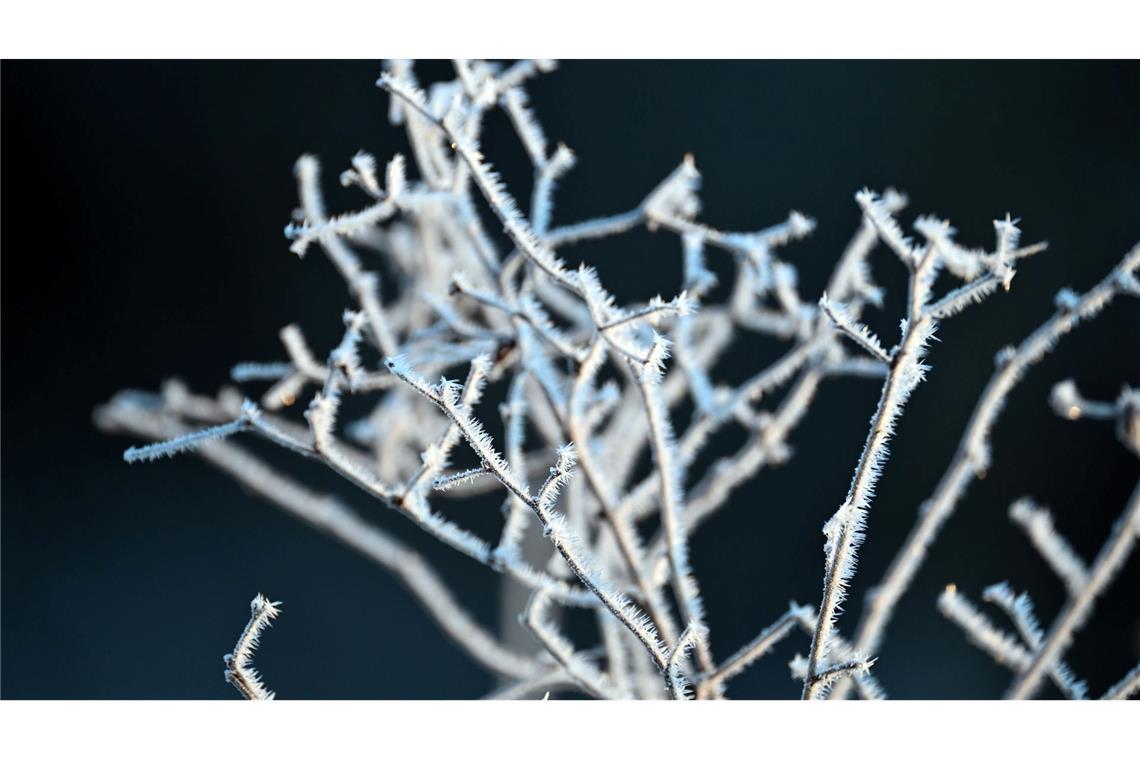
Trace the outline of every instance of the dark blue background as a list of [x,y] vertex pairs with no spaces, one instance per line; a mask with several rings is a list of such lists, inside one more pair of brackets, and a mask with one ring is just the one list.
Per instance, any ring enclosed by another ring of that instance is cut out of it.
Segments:
[[[323,157],[329,186],[359,147],[385,159],[406,143],[385,121],[387,98],[373,87],[379,63],[4,62],[2,69],[3,168],[2,695],[6,698],[237,698],[221,678],[221,655],[231,647],[255,591],[285,601],[285,614],[266,640],[258,664],[281,697],[404,698],[480,696],[493,682],[446,641],[409,595],[387,574],[275,511],[192,457],[132,468],[120,461],[127,439],[100,436],[91,423],[91,409],[123,386],[154,388],[169,375],[212,391],[237,360],[278,358],[277,329],[297,320],[318,347],[335,340],[346,292],[324,259],[292,257],[280,232],[295,203],[291,164],[304,151]],[[859,220],[853,191],[896,184],[913,199],[904,222],[925,211],[950,217],[968,244],[991,245],[991,220],[1009,211],[1022,218],[1026,241],[1049,239],[1052,249],[1022,266],[1012,290],[946,324],[930,359],[934,369],[905,414],[876,502],[843,630],[851,632],[865,590],[880,574],[948,462],[1000,346],[1019,340],[1048,316],[1058,287],[1090,287],[1140,238],[1140,66],[1112,62],[569,62],[530,88],[548,136],[574,147],[581,160],[560,191],[556,222],[629,209],[689,151],[704,174],[704,219],[719,227],[750,229],[775,223],[794,207],[818,217],[818,233],[785,252],[801,271],[802,292],[813,298]],[[1140,471],[1104,425],[1064,423],[1045,407],[1051,383],[1071,374],[1091,396],[1114,397],[1123,383],[1140,383],[1140,303],[1120,303],[1064,342],[1015,393],[996,430],[993,471],[972,487],[902,606],[876,670],[893,697],[996,697],[1010,678],[936,613],[933,599],[950,580],[976,599],[985,585],[1003,579],[1030,590],[1047,621],[1063,603],[1063,590],[1005,515],[1010,501],[1027,493],[1052,507],[1063,530],[1087,559],[1100,547]],[[778,615],[790,598],[816,605],[822,569],[820,526],[842,498],[878,395],[876,382],[829,383],[794,439],[796,458],[750,483],[694,540],[693,561],[707,597],[714,650],[724,657]],[[1140,657],[1140,562],[1134,557],[1067,659],[1097,694]],[[624,300],[675,292],[681,267],[675,240],[642,232],[618,242],[577,249]],[[356,506],[431,555],[468,607],[494,626],[496,577],[424,539],[384,508],[346,491]],[[784,663],[807,642],[794,636],[734,684],[734,697],[798,696]],[[492,120],[484,148],[525,202],[530,175],[503,121]],[[893,289],[885,311],[868,318],[881,333],[893,336],[904,282],[897,261],[879,251],[873,268]],[[778,355],[780,346],[757,337],[725,367],[735,377]],[[496,524],[494,502],[463,514],[481,530]],[[333,209],[359,208],[363,198],[335,187],[328,191]],[[328,474],[306,467],[316,485],[340,488]],[[451,74],[436,63],[420,72]]]

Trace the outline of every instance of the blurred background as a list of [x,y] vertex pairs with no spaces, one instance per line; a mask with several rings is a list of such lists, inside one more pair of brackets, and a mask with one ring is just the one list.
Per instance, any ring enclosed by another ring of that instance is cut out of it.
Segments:
[[[222,655],[232,647],[256,591],[284,601],[284,615],[265,639],[257,664],[281,698],[476,698],[494,681],[448,642],[408,593],[385,572],[255,498],[193,456],[128,468],[120,457],[130,440],[98,434],[91,410],[122,387],[156,389],[165,378],[180,377],[198,391],[214,392],[238,360],[279,360],[278,329],[296,321],[321,351],[335,343],[347,294],[325,258],[292,256],[281,232],[296,202],[291,165],[305,151],[322,157],[331,209],[358,209],[365,198],[335,186],[335,176],[362,147],[383,161],[407,143],[386,121],[387,97],[373,86],[380,62],[5,62],[2,67],[2,388],[0,692],[4,698],[238,698],[222,678]],[[556,223],[630,209],[690,151],[704,176],[702,219],[722,229],[756,229],[779,221],[794,207],[818,218],[816,234],[782,252],[800,271],[802,294],[816,295],[860,219],[852,194],[862,186],[903,188],[912,199],[903,224],[928,211],[952,219],[964,244],[992,246],[992,220],[1008,212],[1022,219],[1023,241],[1049,240],[1049,251],[1023,264],[1011,290],[945,324],[928,362],[934,367],[903,417],[872,515],[843,630],[851,633],[866,590],[880,575],[948,464],[1000,346],[1019,341],[1052,313],[1052,296],[1064,285],[1083,291],[1101,278],[1140,237],[1140,65],[1105,62],[568,62],[528,87],[547,136],[572,146],[580,160],[557,194]],[[1006,516],[1011,500],[1027,494],[1053,509],[1058,527],[1091,560],[1140,475],[1140,464],[1117,443],[1108,424],[1064,422],[1046,407],[1051,384],[1070,375],[1091,398],[1115,398],[1124,383],[1140,384],[1140,303],[1122,301],[1063,341],[1014,394],[995,431],[993,469],[972,486],[900,608],[875,671],[892,697],[996,698],[1011,678],[935,611],[936,594],[950,581],[976,601],[986,585],[1005,579],[1031,593],[1046,626],[1064,601],[1063,588]],[[790,599],[817,605],[823,565],[821,525],[843,498],[879,393],[874,381],[829,382],[792,440],[796,456],[782,468],[764,472],[694,537],[692,561],[705,593],[714,651],[724,658],[778,616]],[[1133,557],[1067,657],[1097,695],[1140,658],[1140,557]],[[675,237],[640,232],[620,240],[567,250],[570,261],[589,260],[623,301],[676,292],[681,262]],[[489,626],[497,624],[498,577],[417,534],[403,519],[313,470],[314,483],[339,490],[362,512],[431,556],[465,604]],[[795,634],[732,685],[734,698],[793,698],[800,693],[785,663],[808,642]],[[483,150],[526,204],[530,169],[504,120],[491,119]],[[867,319],[883,336],[894,336],[905,280],[896,259],[881,249],[872,256],[876,277],[891,289],[885,309]],[[755,347],[725,359],[725,376],[739,377],[779,356],[782,345],[756,336]],[[483,529],[499,520],[494,500],[464,517]],[[421,81],[454,76],[446,63],[419,64]]]

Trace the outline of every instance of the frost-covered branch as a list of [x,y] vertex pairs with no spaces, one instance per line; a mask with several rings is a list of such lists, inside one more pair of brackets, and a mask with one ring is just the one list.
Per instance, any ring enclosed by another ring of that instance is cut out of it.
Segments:
[[836,304],[829,300],[825,292],[819,303],[820,307],[827,315],[838,329],[854,342],[866,351],[874,358],[884,363],[890,363],[890,358],[877,336],[872,333],[867,326],[854,320],[840,304]]
[[769,626],[761,631],[757,636],[717,667],[714,671],[703,678],[698,687],[705,691],[717,691],[725,683],[740,674],[768,652],[797,626],[801,617],[814,614],[810,608],[800,606],[793,603],[788,610]]
[[[1084,699],[1087,693],[1086,685],[1077,681],[1061,658],[1091,614],[1095,602],[1119,572],[1140,536],[1140,483],[1138,483],[1124,511],[1091,567],[1087,567],[1053,526],[1049,513],[1025,499],[1015,502],[1010,511],[1011,519],[1023,526],[1034,544],[1068,587],[1069,599],[1046,635],[1042,632],[1027,594],[1015,595],[1007,584],[997,584],[986,589],[983,598],[1001,608],[1013,621],[1029,651],[1014,669],[1018,675],[1006,696],[1015,700],[1033,697],[1045,673],[1050,676],[1068,698]],[[982,627],[979,616],[967,613],[966,603],[957,599],[951,586],[939,601],[944,613],[958,609],[957,620],[975,640],[993,641],[977,634]],[[1077,418],[1064,412],[1075,405],[1087,406],[1073,388],[1065,388],[1063,383],[1061,392],[1054,391],[1052,401],[1062,415]],[[1110,408],[1101,416],[1110,417],[1114,412]],[[1127,402],[1121,402],[1121,408],[1127,408]]]
[[[668,352],[668,342],[656,335],[648,360],[639,372],[639,385],[645,405],[649,425],[650,445],[659,475],[661,518],[674,591],[683,615],[689,620],[689,631],[705,631],[704,606],[699,588],[688,562],[688,539],[682,516],[683,486],[682,470],[677,460],[675,439],[667,408],[661,393],[662,367]],[[692,645],[695,649],[703,672],[712,671],[713,661],[704,633],[693,636]]]
[[[908,305],[909,318],[903,321],[903,337],[891,353],[891,366],[861,455],[844,502],[824,527],[826,564],[823,593],[804,680],[803,699],[819,698],[827,690],[820,669],[829,649],[828,639],[856,566],[856,551],[863,540],[867,512],[874,494],[874,488],[887,457],[887,442],[893,435],[896,423],[912,392],[925,377],[926,367],[921,361],[936,326],[934,319],[924,312],[928,296],[928,273],[937,266],[933,251],[928,250],[920,258],[912,254],[908,246],[906,256],[897,250],[911,269],[911,284]],[[860,193],[860,200],[873,223],[887,245],[897,249],[900,244],[891,231],[898,226],[885,225],[880,204]]]
[[1024,498],[1018,500],[1011,505],[1009,512],[1010,519],[1025,531],[1031,542],[1045,560],[1064,583],[1070,594],[1077,594],[1087,585],[1089,577],[1088,569],[1085,563],[1062,535],[1055,530],[1051,514],[1045,509],[1035,504],[1031,499]]
[[[1015,595],[1006,582],[987,587],[983,592],[983,599],[999,607],[1013,622],[1023,642],[1032,652],[1036,652],[1041,648],[1044,635],[1039,624],[1029,595],[1025,592]],[[1051,667],[1050,675],[1064,695],[1070,699],[1080,700],[1087,698],[1087,686],[1082,682],[1078,681],[1066,664],[1059,660]]]
[[687,700],[692,698],[689,683],[682,673],[682,666],[690,651],[700,648],[702,639],[706,634],[704,627],[695,621],[691,621],[682,633],[668,660],[667,676],[671,697],[676,700]]
[[254,668],[252,662],[253,655],[260,643],[260,636],[278,615],[280,611],[280,602],[271,602],[259,593],[250,603],[250,619],[238,639],[232,652],[224,656],[226,682],[231,684],[248,700],[272,700],[276,695],[265,687],[258,672]]
[[402,360],[398,358],[387,360],[388,369],[439,407],[457,427],[460,433],[479,457],[485,468],[513,494],[532,509],[542,525],[544,533],[562,556],[572,571],[591,593],[635,635],[653,658],[660,671],[664,673],[667,667],[667,656],[653,624],[633,603],[598,573],[595,563],[576,535],[569,529],[564,517],[553,509],[554,501],[562,483],[569,478],[573,464],[572,448],[561,449],[549,478],[536,499],[519,482],[482,427],[458,401],[454,386],[443,383],[439,386],[430,386]]
[[[855,636],[855,643],[861,650],[873,655],[880,650],[885,632],[900,599],[907,591],[941,529],[965,494],[967,486],[990,466],[990,435],[1008,396],[1032,366],[1042,360],[1060,340],[1082,323],[1095,317],[1121,293],[1130,293],[1128,286],[1140,264],[1140,245],[1136,245],[1106,277],[1082,296],[1065,300],[1056,313],[1015,347],[1004,349],[997,356],[997,368],[986,386],[964,431],[953,459],[931,497],[920,507],[918,519],[892,560],[883,578],[868,593],[866,606]],[[840,686],[832,696],[839,699],[847,691]]]
[[1125,700],[1140,691],[1140,663],[1133,668],[1122,679],[1109,688],[1101,698],[1104,700]]
[[1083,397],[1071,378],[1055,385],[1050,396],[1050,402],[1056,414],[1070,420],[1086,419],[1115,420],[1117,424],[1117,435],[1120,441],[1136,455],[1140,457],[1140,391],[1126,386],[1115,402],[1092,401]]
[[[338,499],[312,490],[270,466],[258,457],[230,442],[219,441],[200,447],[195,453],[260,496],[270,501],[295,518],[328,535],[382,567],[402,581],[451,639],[486,668],[510,677],[521,678],[534,674],[538,668],[536,664],[506,649],[464,609],[424,557],[359,515]],[[183,427],[170,412],[148,410],[128,397],[117,399],[97,411],[97,420],[101,428],[152,438],[172,437]]]
[[607,676],[581,654],[575,651],[572,644],[555,629],[547,616],[550,599],[544,592],[539,591],[533,594],[523,615],[523,622],[564,670],[569,677],[589,694],[599,699],[621,699],[626,696],[615,687]]
[[938,608],[940,612],[964,631],[971,642],[991,656],[997,662],[1021,672],[1028,668],[1032,660],[1032,654],[1012,635],[999,629],[951,584],[943,592],[938,599]]
[[1129,500],[1123,513],[1114,526],[1111,534],[1090,568],[1088,581],[1078,594],[1072,596],[1058,615],[1028,668],[1014,682],[1006,695],[1012,699],[1028,699],[1035,694],[1043,678],[1063,655],[1092,613],[1095,602],[1117,575],[1140,537],[1140,483],[1138,483]]

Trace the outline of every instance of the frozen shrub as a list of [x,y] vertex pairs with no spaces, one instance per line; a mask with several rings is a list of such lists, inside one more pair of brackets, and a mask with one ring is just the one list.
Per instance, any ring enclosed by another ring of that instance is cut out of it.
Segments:
[[[326,208],[318,159],[304,155],[295,165],[301,203],[285,233],[297,257],[322,252],[343,278],[356,306],[343,314],[344,338],[321,360],[295,324],[282,329],[283,356],[277,361],[236,365],[231,378],[238,384],[271,383],[256,402],[230,387],[209,398],[170,382],[160,394],[123,392],[98,411],[102,427],[158,442],[126,450],[128,463],[191,450],[283,509],[376,561],[407,585],[456,645],[508,683],[495,696],[516,698],[568,689],[603,698],[718,698],[729,682],[788,635],[806,635],[807,649],[790,664],[806,698],[840,697],[853,688],[866,699],[885,696],[872,671],[890,616],[970,481],[990,463],[988,437],[1006,398],[1029,368],[1067,334],[1120,294],[1136,295],[1140,246],[1085,295],[1062,291],[1055,314],[1018,346],[1004,350],[945,476],[927,503],[849,641],[835,630],[897,421],[924,380],[932,340],[943,320],[1011,288],[1017,268],[1045,245],[1022,245],[1016,220],[996,220],[993,249],[963,247],[947,221],[924,216],[913,223],[918,239],[907,237],[896,218],[908,201],[896,191],[856,193],[863,222],[837,261],[824,294],[804,294],[780,250],[811,234],[816,222],[798,211],[763,229],[740,232],[715,229],[699,221],[699,171],[689,155],[630,211],[562,226],[551,225],[556,184],[576,163],[569,147],[550,144],[529,106],[524,86],[553,63],[456,61],[456,79],[421,86],[410,62],[393,61],[377,82],[390,98],[389,120],[406,128],[412,161],[398,154],[384,164],[360,152],[338,179],[367,197],[364,209],[336,215]],[[790,457],[789,438],[811,405],[821,382],[880,382],[882,390],[848,492],[824,527],[823,589],[818,607],[795,604],[735,655],[715,657],[699,582],[688,563],[690,536],[758,471]],[[1100,559],[1087,569],[1030,504],[1013,510],[1068,585],[1073,600],[1047,634],[1038,625],[1029,598],[997,585],[984,596],[1011,618],[1018,636],[998,630],[953,589],[942,597],[941,609],[1018,675],[1011,696],[1030,697],[1046,675],[1074,698],[1085,693],[1060,656],[1137,537],[1136,495]],[[424,558],[329,495],[314,492],[291,473],[272,467],[237,441],[238,433],[257,436],[324,465],[432,536],[529,592],[519,620],[542,647],[524,651],[477,623]],[[641,303],[619,304],[590,266],[569,267],[558,252],[581,241],[620,235],[639,226],[674,233],[685,268],[675,291]],[[484,116],[495,108],[505,112],[535,170],[530,209],[524,213],[480,150]],[[881,243],[910,278],[898,336],[876,336],[862,321],[863,313],[884,303],[868,257]],[[718,379],[717,360],[740,333],[787,343],[781,358],[734,386]],[[505,498],[501,535],[490,543],[433,509],[433,502],[489,493]],[[250,651],[277,608],[258,595],[250,624],[227,663],[227,678],[251,699],[270,696],[249,666]],[[1136,448],[1136,396],[1130,392],[1115,405],[1086,402],[1066,385],[1054,398],[1066,415],[1117,418],[1123,438]],[[586,651],[560,630],[558,610],[566,605],[593,610],[602,646]],[[731,425],[748,433],[744,444],[705,469],[695,465],[713,434]],[[720,255],[734,263],[736,277],[723,288],[704,261]],[[370,414],[348,419],[341,406],[346,395],[373,399]],[[495,410],[480,402],[489,383],[505,387],[507,401]],[[384,300],[373,260],[381,260],[395,295]],[[453,465],[457,446],[472,450],[476,466]],[[696,411],[678,430],[676,409],[687,400]],[[483,228],[487,209],[503,227],[502,239]],[[484,424],[497,414],[505,434],[496,442]],[[1112,693],[1124,696],[1137,687],[1135,670]],[[636,465],[647,454],[655,467],[641,476]]]

